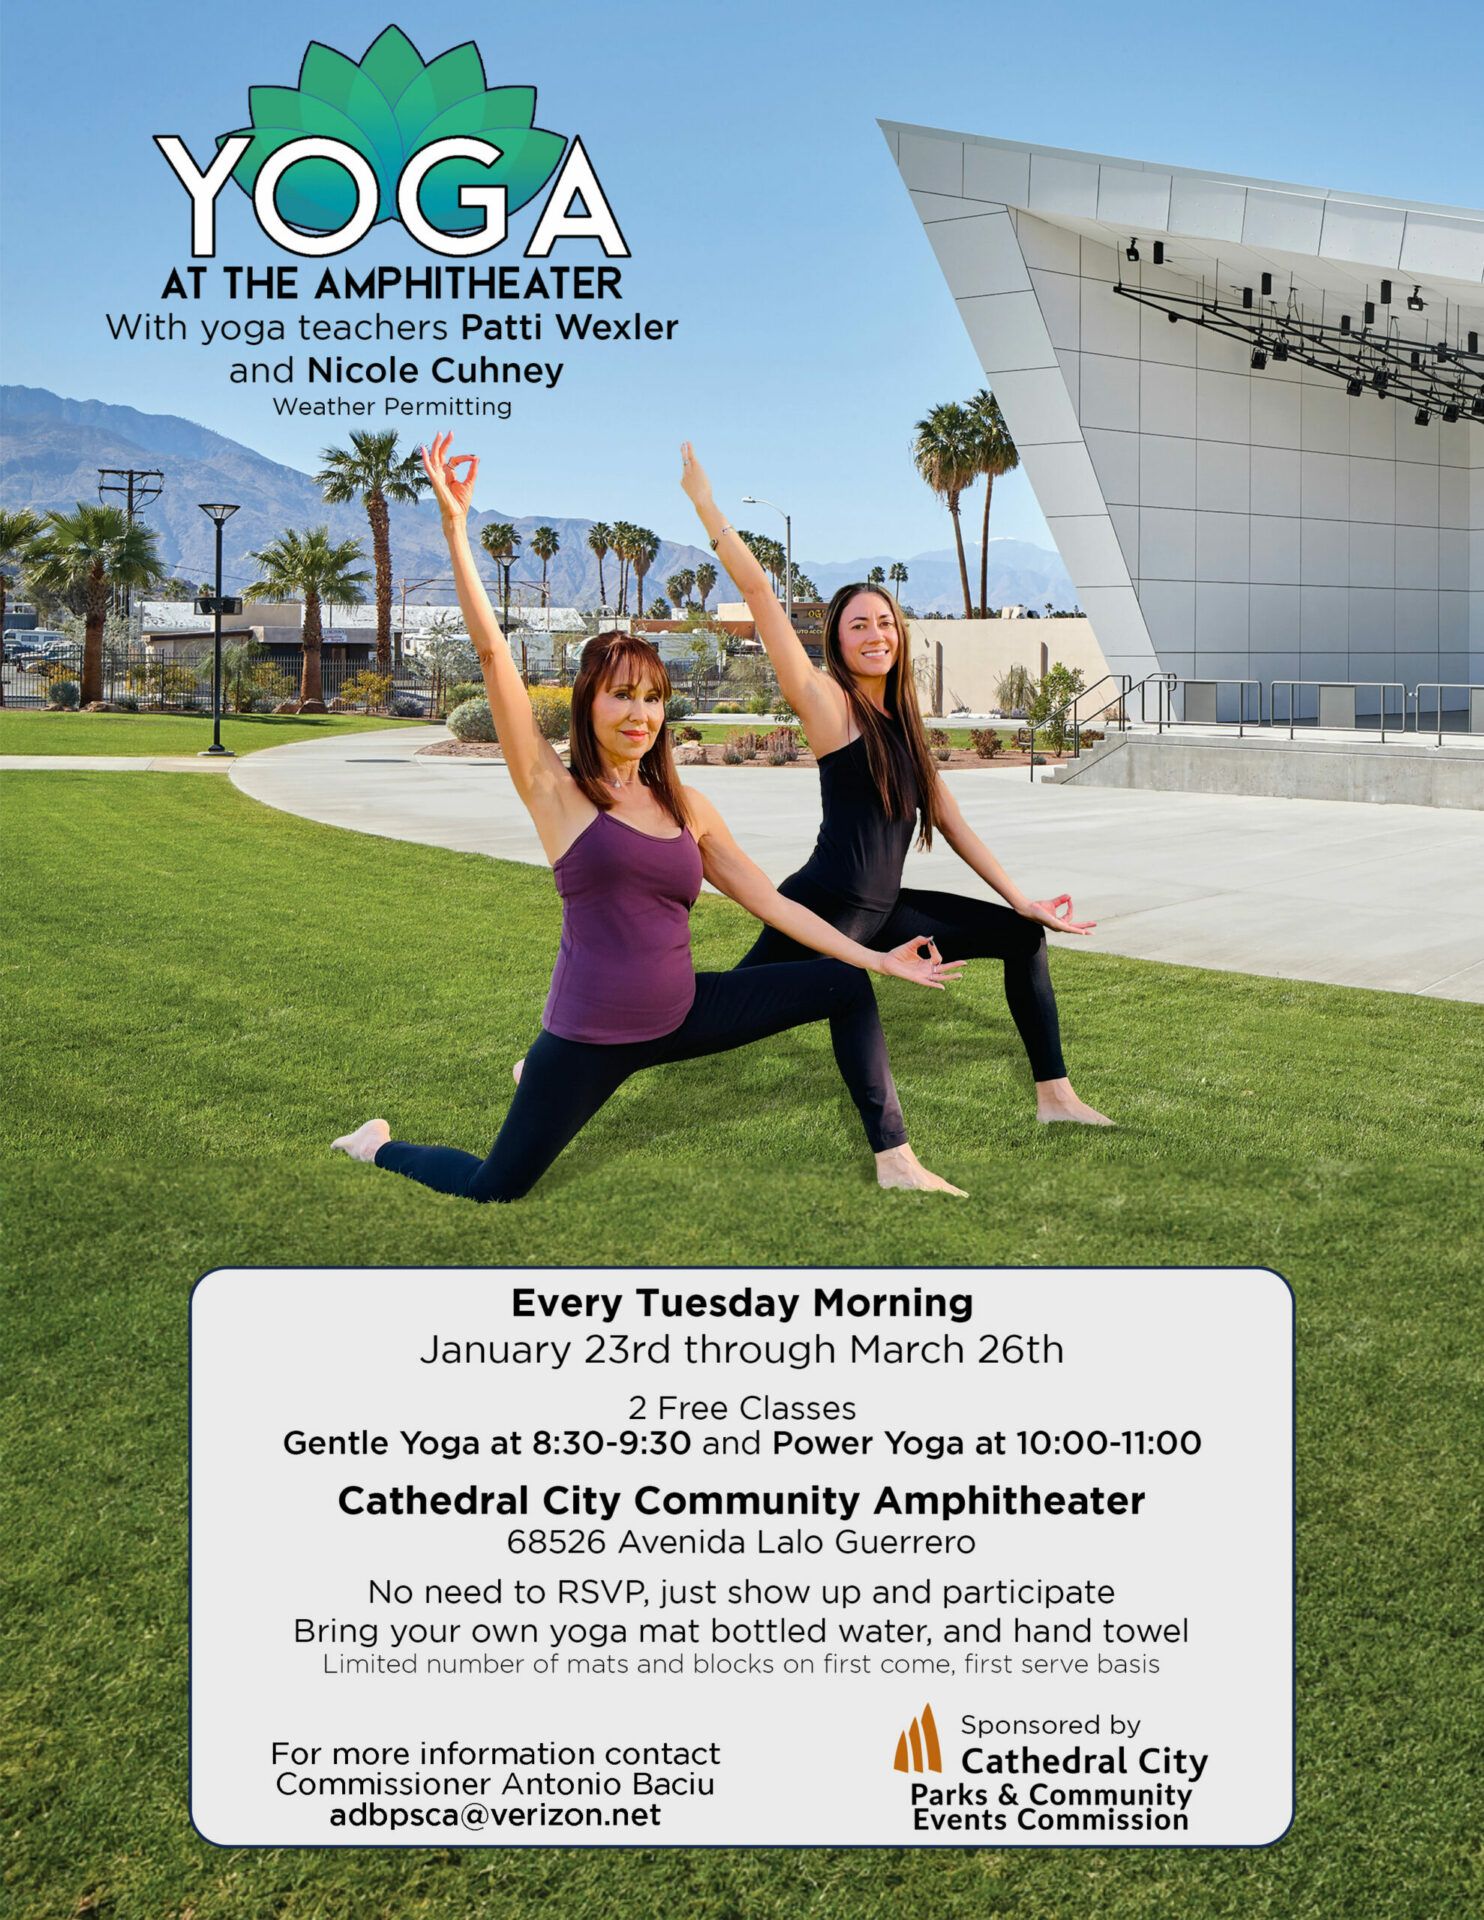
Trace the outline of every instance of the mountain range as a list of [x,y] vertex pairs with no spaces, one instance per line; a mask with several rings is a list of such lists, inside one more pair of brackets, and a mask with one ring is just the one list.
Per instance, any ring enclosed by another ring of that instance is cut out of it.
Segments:
[[[214,568],[213,531],[196,502],[225,499],[242,503],[224,531],[224,584],[238,592],[258,571],[250,555],[287,527],[327,522],[335,538],[370,540],[361,506],[326,506],[312,477],[189,420],[22,386],[0,386],[0,504],[42,512],[97,498],[98,468],[162,468],[165,488],[141,515],[158,534],[161,553],[175,575],[204,583]],[[547,569],[552,605],[591,608],[600,604],[598,561],[585,543],[591,520],[533,515],[498,508],[470,515],[471,530],[493,521],[511,521],[526,538],[541,524],[555,527],[562,545]],[[426,501],[392,508],[393,556],[399,592],[405,577],[409,602],[450,600],[447,556],[435,505]],[[989,602],[1072,608],[1075,594],[1057,553],[1017,540],[990,540]],[[903,598],[918,612],[957,612],[963,604],[953,548],[904,557],[909,575]],[[840,562],[801,560],[799,564],[826,597],[840,585],[904,556],[878,554]],[[713,558],[703,547],[665,539],[646,579],[646,598],[664,594],[667,576]],[[610,603],[616,595],[617,565],[611,556],[604,562],[603,581]],[[514,577],[539,582],[540,566],[527,553]],[[710,604],[740,597],[723,572]],[[969,553],[972,588],[978,587],[978,547]]]

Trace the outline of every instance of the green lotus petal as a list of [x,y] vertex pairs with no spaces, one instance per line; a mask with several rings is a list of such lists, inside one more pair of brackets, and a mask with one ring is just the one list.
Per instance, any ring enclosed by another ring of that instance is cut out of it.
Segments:
[[[252,126],[238,130],[253,142],[234,171],[234,178],[250,194],[265,161],[287,142],[310,135],[343,141],[365,156],[375,171],[380,190],[376,222],[396,219],[395,187],[408,158],[434,140],[462,135],[484,138],[501,150],[501,158],[489,169],[464,159],[439,163],[425,180],[421,198],[426,217],[449,232],[480,226],[483,211],[458,206],[458,190],[465,184],[504,185],[510,211],[524,205],[553,173],[567,144],[564,137],[533,126],[536,90],[528,86],[486,88],[483,63],[473,41],[451,48],[426,64],[406,34],[392,25],[373,42],[359,63],[320,42],[311,42],[302,61],[299,88],[259,86],[248,89]],[[286,171],[276,196],[280,214],[292,224],[313,231],[330,231],[347,223],[355,208],[354,183],[336,162],[315,159],[298,162]]]
[[[465,184],[505,186],[508,212],[516,210],[532,198],[554,171],[566,146],[564,138],[541,129],[509,128],[480,128],[474,131],[501,149],[501,159],[486,169],[471,161],[454,159],[436,164],[425,178],[419,197],[424,215],[436,226],[450,233],[482,225],[482,210],[459,206],[458,189]],[[451,137],[440,120],[438,138]]]
[[[459,99],[484,93],[486,86],[485,70],[476,46],[472,41],[447,50],[428,65],[399,98],[399,113],[405,122],[411,109],[411,96],[427,88],[432,105],[430,113],[442,110]],[[523,89],[501,89],[515,94]]]
[[[368,48],[360,64],[363,75],[378,87],[388,103],[396,102],[409,84],[425,71],[425,64],[415,46],[399,28],[392,24]],[[483,85],[484,77],[481,67],[477,84]]]

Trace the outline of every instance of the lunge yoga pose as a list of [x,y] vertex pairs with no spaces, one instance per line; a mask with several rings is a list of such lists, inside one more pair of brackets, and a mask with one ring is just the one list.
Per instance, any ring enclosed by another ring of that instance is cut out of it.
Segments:
[[[784,695],[795,710],[819,766],[824,821],[807,865],[781,883],[780,892],[859,941],[891,947],[919,928],[951,962],[985,956],[1003,959],[1007,1002],[1031,1061],[1039,1120],[1113,1124],[1077,1097],[1065,1072],[1044,930],[1086,935],[1096,924],[1073,921],[1070,896],[1032,902],[1012,881],[968,824],[951,792],[939,779],[924,735],[899,610],[890,595],[866,585],[844,586],[832,597],[824,627],[824,673],[815,669],[771,589],[763,569],[717,508],[708,478],[686,442],[681,480],[725,569],[743,594]],[[1003,907],[946,892],[901,888],[906,853],[918,831],[926,847],[939,831],[957,855],[1008,903]],[[799,950],[787,930],[769,915],[769,924],[739,967],[749,969],[794,960]]]
[[[615,632],[588,642],[573,690],[570,772],[541,733],[473,562],[465,526],[478,466],[472,455],[450,457],[451,434],[424,451],[424,463],[440,506],[465,623],[478,652],[500,742],[517,792],[533,818],[563,898],[563,935],[539,1036],[525,1059],[510,1111],[488,1156],[391,1140],[386,1120],[371,1120],[333,1145],[433,1188],[480,1201],[512,1201],[524,1195],[625,1079],[643,1068],[735,1048],[805,1023],[829,1019],[836,1061],[863,1120],[882,1186],[960,1192],[921,1166],[907,1142],[867,969],[939,989],[961,970],[941,960],[927,930],[914,928],[895,954],[869,950],[777,891],[735,844],[712,804],[677,780],[663,722],[669,679],[652,644]],[[830,955],[749,973],[694,974],[687,918],[704,878],[803,948]]]

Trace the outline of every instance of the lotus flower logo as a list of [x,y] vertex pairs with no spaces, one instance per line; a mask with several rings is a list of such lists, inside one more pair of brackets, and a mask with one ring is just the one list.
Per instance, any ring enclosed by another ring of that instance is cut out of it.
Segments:
[[[328,46],[312,41],[303,58],[297,88],[261,85],[249,88],[250,125],[216,137],[218,150],[235,137],[251,139],[231,175],[251,195],[263,165],[282,147],[310,136],[335,140],[359,152],[374,171],[380,195],[373,224],[398,219],[397,184],[409,159],[435,141],[473,137],[499,149],[499,158],[489,167],[461,157],[444,159],[431,168],[419,187],[420,208],[432,225],[448,233],[482,227],[483,211],[460,203],[459,188],[502,186],[511,212],[528,202],[552,176],[566,146],[565,136],[534,126],[536,91],[532,86],[488,87],[483,62],[473,41],[449,49],[427,64],[402,30],[392,24],[372,42],[359,63]],[[276,184],[275,201],[283,219],[309,232],[339,231],[356,215],[357,184],[338,161],[314,156],[296,161]]]

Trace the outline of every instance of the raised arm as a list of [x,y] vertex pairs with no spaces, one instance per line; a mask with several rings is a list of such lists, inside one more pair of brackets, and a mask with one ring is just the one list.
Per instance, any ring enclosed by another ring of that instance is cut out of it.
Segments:
[[682,487],[694,506],[722,565],[743,595],[782,692],[798,716],[815,754],[828,753],[845,743],[850,718],[844,694],[829,676],[815,669],[770,586],[766,572],[717,507],[709,480],[688,442],[682,443]]
[[927,936],[911,939],[889,953],[870,949],[847,937],[811,911],[781,895],[765,875],[737,845],[713,804],[691,787],[683,788],[692,832],[700,848],[705,878],[719,891],[786,936],[818,952],[866,970],[938,989],[960,978],[963,963],[945,963]]
[[424,467],[439,505],[452,564],[459,604],[479,660],[497,735],[518,794],[530,812],[550,856],[556,858],[570,839],[568,815],[582,813],[587,806],[553,748],[537,727],[526,687],[514,662],[479,574],[469,543],[467,519],[479,465],[476,455],[451,456],[452,433],[439,436],[422,454]]
[[1096,922],[1078,923],[1072,919],[1073,904],[1069,894],[1033,902],[1011,880],[990,849],[967,824],[959,804],[941,778],[936,785],[936,810],[939,829],[954,852],[982,879],[997,892],[1016,913],[1059,932],[1084,935],[1092,933]]

